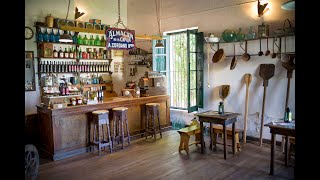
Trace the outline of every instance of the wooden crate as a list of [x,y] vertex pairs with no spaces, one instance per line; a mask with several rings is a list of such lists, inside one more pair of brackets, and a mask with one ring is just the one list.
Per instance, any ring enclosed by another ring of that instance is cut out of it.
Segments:
[[46,59],[46,57],[51,58],[53,57],[53,43],[44,43],[40,44],[40,55],[41,57],[45,57]]

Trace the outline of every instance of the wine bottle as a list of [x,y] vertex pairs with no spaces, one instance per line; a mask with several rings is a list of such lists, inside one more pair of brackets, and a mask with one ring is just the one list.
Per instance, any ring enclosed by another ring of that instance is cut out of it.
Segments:
[[93,45],[100,46],[101,42],[99,38],[99,35],[96,35],[96,37],[94,41],[95,44]]
[[69,54],[67,50],[67,48],[65,48],[64,54],[64,58],[69,58]]
[[56,58],[58,58],[58,53],[56,49],[56,47],[54,47],[53,53],[53,57]]
[[64,58],[64,54],[60,46],[59,54],[59,58]]
[[64,62],[61,62],[61,72],[65,72],[64,69],[65,71],[65,67]]
[[40,71],[42,74],[43,70],[43,63],[44,62],[40,61]]
[[69,56],[72,60],[74,58],[74,54],[72,48],[69,48]]
[[58,62],[58,72],[61,72],[61,64],[62,63]]
[[55,74],[56,70],[56,63],[57,62],[53,61],[53,71]]

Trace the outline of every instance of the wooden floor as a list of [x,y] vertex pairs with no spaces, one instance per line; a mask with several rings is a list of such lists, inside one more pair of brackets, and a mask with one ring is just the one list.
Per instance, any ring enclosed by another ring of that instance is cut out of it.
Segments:
[[[223,145],[217,145],[217,151],[211,151],[207,146],[205,155],[200,153],[200,147],[194,145],[190,146],[190,156],[189,158],[183,150],[179,155],[178,149],[180,138],[176,130],[171,130],[163,133],[163,138],[156,141],[150,138],[146,140],[144,138],[132,141],[132,145],[123,150],[119,149],[111,154],[103,152],[100,157],[95,153],[90,153],[53,162],[48,162],[40,165],[38,179],[52,180],[75,179],[79,180],[106,179],[142,179],[146,180],[155,179],[188,179],[186,180],[214,179],[294,179],[294,175],[293,160],[291,160],[288,167],[284,167],[284,154],[280,152],[278,147],[275,158],[275,163],[274,176],[269,176],[270,152],[270,145],[266,144],[261,147],[258,146],[256,142],[247,142],[244,146],[242,143],[242,151],[233,156],[231,147],[228,147],[227,161],[223,159]],[[209,143],[208,139],[206,139],[207,144]]]

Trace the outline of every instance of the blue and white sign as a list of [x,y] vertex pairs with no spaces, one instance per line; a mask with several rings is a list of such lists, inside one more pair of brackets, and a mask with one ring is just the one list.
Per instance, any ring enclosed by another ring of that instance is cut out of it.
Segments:
[[135,32],[134,30],[124,29],[112,28],[108,28],[106,31],[106,37],[107,45],[106,43],[107,49],[126,50],[132,49],[135,48]]

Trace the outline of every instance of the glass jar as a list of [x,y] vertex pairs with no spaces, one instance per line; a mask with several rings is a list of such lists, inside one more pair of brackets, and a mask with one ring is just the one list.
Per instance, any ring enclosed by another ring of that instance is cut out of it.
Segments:
[[233,30],[227,29],[222,33],[222,39],[226,42],[233,42],[235,40],[236,36],[235,32]]

